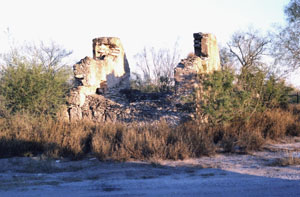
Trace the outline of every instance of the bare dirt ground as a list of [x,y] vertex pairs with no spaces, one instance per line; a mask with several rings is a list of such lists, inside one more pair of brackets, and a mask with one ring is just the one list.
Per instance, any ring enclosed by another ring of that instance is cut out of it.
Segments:
[[270,143],[264,146],[264,150],[246,155],[236,154],[219,154],[209,157],[204,157],[197,159],[191,159],[180,161],[130,162],[119,163],[113,162],[101,162],[94,158],[88,158],[78,161],[71,161],[66,159],[56,160],[44,159],[40,157],[24,158],[14,158],[0,159],[0,196],[300,196],[300,138],[294,138],[278,144]]

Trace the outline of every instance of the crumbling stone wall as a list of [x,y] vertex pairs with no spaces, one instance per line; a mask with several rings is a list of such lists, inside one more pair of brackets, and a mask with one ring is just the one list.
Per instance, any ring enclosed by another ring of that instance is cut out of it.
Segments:
[[130,75],[130,70],[128,62],[123,47],[119,38],[111,37],[102,37],[93,39],[93,58],[98,61],[101,65],[101,70],[103,81],[106,81],[106,85],[108,90],[115,89],[124,89],[130,87],[129,79]]
[[69,106],[68,114],[71,120],[75,120],[82,119],[84,114],[84,106],[89,109],[89,99],[87,99],[97,95],[118,94],[120,90],[130,88],[130,84],[129,79],[130,75],[130,71],[127,59],[123,47],[119,38],[111,37],[102,37],[93,39],[93,58],[86,57],[73,66],[75,82],[75,87],[70,91],[70,95],[68,100]]
[[221,70],[220,62],[219,51],[216,38],[214,35],[206,33],[194,33],[194,55],[182,60],[175,69],[174,72],[175,84],[175,88],[176,94],[180,100],[184,99],[192,95],[194,91],[199,85],[198,74],[207,74],[211,73],[216,70]]
[[154,122],[161,119],[165,119],[169,124],[177,124],[182,121],[190,120],[194,117],[195,107],[188,105],[184,105],[178,104],[177,100],[183,97],[189,97],[197,87],[202,86],[197,75],[203,73],[211,73],[212,71],[220,69],[220,62],[219,53],[216,38],[210,34],[194,33],[194,39],[195,55],[189,57],[181,61],[175,69],[175,84],[176,94],[160,93],[144,93],[137,90],[131,90],[129,81],[130,71],[124,50],[119,38],[106,37],[96,38],[93,41],[93,58],[87,57],[81,60],[73,66],[75,82],[75,86],[70,92],[68,103],[68,120],[73,121],[84,119],[91,120],[95,122],[112,121],[120,121],[129,122],[133,121],[142,122]]

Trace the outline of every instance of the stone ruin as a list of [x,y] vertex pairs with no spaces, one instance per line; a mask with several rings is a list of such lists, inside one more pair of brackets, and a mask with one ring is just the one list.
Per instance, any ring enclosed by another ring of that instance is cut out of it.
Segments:
[[210,73],[215,70],[220,70],[220,63],[219,52],[216,39],[212,34],[194,33],[194,41],[195,55],[182,60],[174,70],[175,86],[176,92],[171,94],[169,93],[143,93],[137,90],[130,89],[130,70],[124,49],[119,38],[111,37],[102,37],[93,39],[93,58],[86,57],[73,66],[75,84],[69,95],[67,117],[71,121],[86,119],[97,122],[110,121],[122,121],[126,122],[137,121],[145,121],[152,122],[156,120],[164,119],[169,123],[176,124],[192,117],[191,109],[185,109],[181,103],[182,98],[187,97],[192,94],[199,81],[196,80],[199,73]]
[[219,51],[217,41],[215,36],[211,34],[198,33],[194,33],[194,54],[182,60],[174,70],[175,86],[175,90],[177,95],[179,99],[183,99],[193,94],[194,90],[198,87],[199,83],[198,78],[198,74],[208,74],[214,71],[221,70],[220,61]]
[[130,89],[130,84],[129,80],[130,76],[130,70],[124,49],[119,38],[111,37],[101,37],[93,39],[93,58],[86,57],[73,66],[75,81],[75,87],[71,90],[68,103],[69,104],[68,115],[71,120],[83,119],[84,115],[91,116],[89,109],[92,107],[91,100],[103,99],[100,95],[109,96],[107,95],[119,94],[120,89]]

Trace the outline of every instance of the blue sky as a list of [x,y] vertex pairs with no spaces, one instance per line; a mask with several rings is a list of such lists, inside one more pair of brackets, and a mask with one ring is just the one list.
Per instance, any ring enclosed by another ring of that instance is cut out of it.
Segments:
[[91,42],[93,38],[105,36],[116,36],[121,38],[123,44],[129,59],[129,63],[134,64],[133,56],[140,51],[145,46],[152,46],[157,48],[166,47],[168,48],[173,47],[177,39],[183,58],[188,53],[193,51],[193,39],[192,34],[195,32],[207,32],[215,34],[220,44],[225,44],[229,39],[231,34],[236,30],[247,29],[250,25],[262,31],[266,31],[271,30],[275,23],[284,24],[284,18],[283,8],[290,0],[186,0],[182,1],[172,0],[86,0],[79,1],[75,0],[18,0],[3,0],[0,4],[0,53],[8,49],[8,41],[7,36],[4,32],[8,27],[12,35],[15,40],[21,43],[24,41],[47,41],[52,40],[73,51],[72,60],[77,61],[86,56],[91,56],[92,50]]

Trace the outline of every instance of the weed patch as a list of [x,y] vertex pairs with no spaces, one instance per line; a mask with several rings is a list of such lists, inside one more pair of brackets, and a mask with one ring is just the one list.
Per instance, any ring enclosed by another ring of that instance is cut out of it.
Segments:
[[0,157],[23,156],[32,156],[40,154],[53,158],[66,157],[74,159],[80,159],[88,154],[96,156],[99,160],[115,160],[119,161],[134,160],[150,160],[164,159],[179,160],[190,158],[200,157],[204,155],[211,155],[221,148],[224,152],[240,152],[244,153],[254,150],[259,150],[267,139],[277,140],[287,135],[299,136],[300,132],[299,121],[299,114],[296,113],[298,108],[292,108],[287,110],[277,109],[261,113],[256,113],[248,120],[234,120],[228,123],[216,125],[213,128],[210,124],[199,123],[195,121],[186,122],[175,127],[171,127],[164,121],[150,124],[128,123],[98,123],[90,122],[85,120],[73,123],[65,122],[58,119],[43,117],[35,117],[25,113],[18,113],[7,118],[0,119]]
[[285,157],[283,158],[278,158],[273,161],[270,165],[271,166],[278,166],[282,167],[294,165],[300,165],[300,158],[292,157]]

